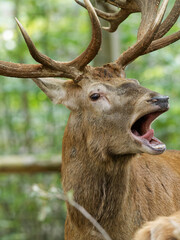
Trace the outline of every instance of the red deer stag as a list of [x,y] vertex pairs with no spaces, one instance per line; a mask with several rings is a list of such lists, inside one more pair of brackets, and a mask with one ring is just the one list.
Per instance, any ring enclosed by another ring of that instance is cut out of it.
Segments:
[[[151,127],[151,123],[161,114],[168,110],[168,97],[164,96],[140,86],[137,80],[125,78],[125,67],[140,56],[164,47],[180,39],[180,31],[168,36],[163,37],[171,28],[179,17],[180,11],[180,0],[176,0],[172,9],[167,17],[163,19],[169,0],[160,1],[156,0],[106,0],[107,3],[121,8],[120,12],[108,14],[93,8],[89,0],[85,0],[81,3],[75,0],[88,10],[92,25],[92,38],[88,47],[80,56],[69,62],[59,62],[51,59],[38,51],[23,27],[17,20],[18,25],[26,42],[32,57],[40,64],[22,64],[0,61],[0,74],[8,77],[31,78],[54,103],[63,104],[71,110],[71,112],[64,135],[63,144],[62,177],[64,192],[72,190],[74,199],[79,204],[83,206],[102,226],[109,234],[113,240],[130,240],[137,229],[141,227],[146,221],[150,221],[161,215],[167,216],[180,209],[180,151],[165,151],[165,144],[154,137],[154,131]],[[101,29],[97,14],[111,23],[107,30],[112,31],[133,12],[141,12],[142,16],[136,43],[120,55],[116,61],[100,67],[92,67],[87,65],[97,54],[101,46]],[[67,216],[65,228],[65,240],[98,240],[103,238],[80,213],[67,203]],[[73,79],[67,81],[47,77],[61,77]]]

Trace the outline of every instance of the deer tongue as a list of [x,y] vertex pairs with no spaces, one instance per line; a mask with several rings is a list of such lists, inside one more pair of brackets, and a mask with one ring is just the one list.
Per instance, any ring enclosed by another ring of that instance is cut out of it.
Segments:
[[144,139],[150,142],[153,138],[154,136],[154,130],[153,129],[149,129],[144,135],[140,135],[138,131],[133,129],[133,134],[136,135],[136,136],[142,138],[140,139]]
[[150,142],[154,136],[154,130],[153,129],[149,129],[144,135],[140,136],[141,139],[145,139],[149,141]]

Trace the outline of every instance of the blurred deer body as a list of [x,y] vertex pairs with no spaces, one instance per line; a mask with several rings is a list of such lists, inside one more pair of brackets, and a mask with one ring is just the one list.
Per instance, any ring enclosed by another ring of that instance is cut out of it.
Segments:
[[[62,182],[65,193],[73,191],[74,200],[85,208],[102,226],[114,240],[131,240],[135,232],[146,221],[153,220],[159,215],[167,216],[180,209],[180,152],[174,151],[165,151],[165,144],[155,137],[151,124],[157,117],[169,109],[168,97],[164,96],[140,86],[137,80],[125,78],[125,67],[140,56],[164,47],[180,39],[180,31],[169,36],[163,37],[171,28],[178,19],[180,12],[180,0],[176,0],[171,11],[163,22],[163,18],[168,4],[168,0],[159,1],[155,0],[132,0],[128,1],[114,0],[105,1],[122,9],[116,13],[105,13],[94,8],[88,0],[83,2],[75,1],[87,9],[91,20],[92,28],[92,38],[88,47],[80,56],[69,62],[59,62],[51,59],[38,51],[27,33],[18,20],[16,20],[32,56],[39,64],[19,64],[0,61],[0,75],[15,77],[32,78],[39,88],[56,104],[64,104],[71,112],[64,135],[62,160]],[[110,27],[105,30],[112,31],[133,12],[141,12],[142,17],[136,43],[121,54],[117,60],[102,67],[93,67],[87,66],[98,53],[101,46],[101,27],[97,15],[110,22]],[[67,204],[68,209],[65,230],[65,240],[98,240],[103,238],[88,221],[73,207]],[[66,81],[50,77],[63,77],[73,79]]]
[[151,222],[147,222],[143,227],[143,228],[138,231],[135,236],[134,240],[157,240],[155,239],[162,240],[170,240],[168,239],[179,240],[180,238],[180,211],[179,211],[174,214],[168,217],[160,217],[155,220],[156,221]]

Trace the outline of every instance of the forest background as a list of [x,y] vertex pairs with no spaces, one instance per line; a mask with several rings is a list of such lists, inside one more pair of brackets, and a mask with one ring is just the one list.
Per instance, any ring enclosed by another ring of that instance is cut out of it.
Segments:
[[[14,19],[16,16],[25,27],[38,49],[53,59],[61,61],[69,61],[79,55],[88,45],[91,34],[91,27],[87,12],[72,0],[45,0],[41,1],[33,0],[0,0],[0,60],[25,63],[34,63],[29,53]],[[61,158],[62,137],[69,113],[67,109],[60,105],[53,105],[44,93],[40,91],[30,79],[19,79],[0,77],[0,158],[12,158],[19,156],[23,157],[32,156],[43,161],[57,156]],[[66,209],[64,203],[54,198],[43,198],[33,192],[35,183],[46,191],[53,187],[61,189],[60,173],[47,174],[43,173],[35,174],[4,174],[0,173],[0,240],[29,240],[33,239],[42,240],[59,240],[63,239],[63,233]],[[141,57],[129,66],[127,70],[127,77],[138,79],[142,85],[153,90],[170,97],[170,110],[161,116],[153,125],[156,131],[156,136],[166,143],[168,149],[180,149],[180,106],[180,44],[178,42],[170,46],[146,56]],[[122,51],[126,49],[135,42],[140,18],[140,14],[134,14],[118,28],[117,32],[111,35],[103,32],[104,38],[103,46],[98,56],[91,64],[98,66],[116,59]],[[176,32],[180,27],[179,21],[170,32]],[[172,0],[169,7],[175,2]]]

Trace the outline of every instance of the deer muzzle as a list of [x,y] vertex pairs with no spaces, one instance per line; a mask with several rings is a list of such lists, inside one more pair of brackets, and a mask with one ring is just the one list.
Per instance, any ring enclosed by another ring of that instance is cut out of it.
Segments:
[[[169,109],[169,97],[167,96],[163,96],[160,95],[153,97],[147,101],[150,105],[151,109],[148,113],[147,109],[145,113],[140,115],[133,124],[131,128],[131,132],[133,136],[133,138],[137,141],[141,143],[141,145],[145,151],[150,153],[153,154],[159,154],[165,151],[166,147],[164,143],[162,143],[159,139],[155,138],[154,133],[154,129],[151,128],[151,125],[154,120],[160,115],[165,112]],[[154,106],[154,109],[152,109],[152,106]]]

